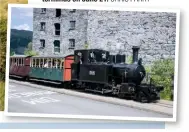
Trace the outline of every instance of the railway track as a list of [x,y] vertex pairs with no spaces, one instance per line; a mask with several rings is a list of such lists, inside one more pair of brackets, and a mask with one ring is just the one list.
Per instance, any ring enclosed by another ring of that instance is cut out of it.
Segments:
[[155,103],[156,105],[170,108],[173,108],[173,103],[167,102],[169,101],[165,102],[161,102],[161,100]]

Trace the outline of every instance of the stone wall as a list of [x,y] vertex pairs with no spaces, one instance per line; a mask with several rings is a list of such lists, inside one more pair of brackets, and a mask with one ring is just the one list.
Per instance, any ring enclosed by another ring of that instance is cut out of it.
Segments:
[[[74,49],[69,49],[69,39],[75,39],[76,44],[75,42],[76,49],[83,47],[86,41],[86,35],[87,25],[86,23],[87,21],[86,16],[87,18],[87,13],[85,10],[81,10],[73,13],[69,12],[72,10],[66,10],[62,9],[61,12],[61,17],[56,17],[55,13],[56,13],[55,9],[46,9],[46,13],[45,14],[41,14],[41,9],[39,8],[35,8],[33,14],[34,12],[33,23],[33,49],[39,53],[41,55],[54,55],[54,40],[59,40],[60,42],[60,53],[55,55],[60,55],[73,53]],[[60,23],[60,35],[55,35],[55,29],[54,24],[56,23]],[[76,29],[74,30],[70,30],[70,21],[76,21]],[[45,22],[46,24],[46,30],[44,31],[40,31],[40,22]],[[40,39],[45,39],[45,48],[43,49],[40,48]]]
[[[39,49],[40,43],[38,38],[46,38],[46,48],[44,49],[44,53],[48,54],[53,54],[53,40],[61,40],[61,51],[60,55],[66,54],[73,53],[73,50],[68,50],[69,40],[73,38],[76,40],[76,45],[75,49],[79,49],[84,48],[85,40],[89,44],[89,48],[99,48],[103,49],[108,50],[113,54],[119,53],[124,54],[128,56],[132,56],[132,46],[140,46],[139,57],[142,57],[144,64],[149,64],[154,61],[158,59],[165,58],[174,58],[175,52],[176,25],[176,13],[166,13],[140,12],[112,11],[78,10],[74,13],[70,14],[70,10],[62,10],[62,18],[55,18],[55,9],[47,9],[47,14],[40,14],[40,9],[34,9],[34,20],[33,39],[34,49],[42,53]],[[54,22],[61,22],[61,36],[55,36],[54,34]],[[39,31],[41,21],[47,22],[47,27],[45,32]],[[76,29],[69,31],[69,21],[74,20],[76,21]]]
[[176,14],[172,13],[163,13],[141,12],[134,12],[112,11],[88,11],[88,42],[91,48],[96,48],[100,47],[103,49],[109,50],[112,54],[118,53],[125,54],[128,56],[132,56],[132,46],[140,46],[139,56],[143,59],[144,63],[151,63],[151,62],[161,58],[174,58],[175,50],[176,23]]

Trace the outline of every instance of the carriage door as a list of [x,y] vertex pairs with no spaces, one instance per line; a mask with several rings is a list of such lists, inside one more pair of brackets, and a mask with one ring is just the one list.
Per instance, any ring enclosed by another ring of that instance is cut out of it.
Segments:
[[64,78],[63,76],[65,82],[66,81],[71,81],[71,65],[74,61],[74,56],[72,55],[70,56],[65,57],[64,64],[64,74],[63,72],[64,76],[63,74]]

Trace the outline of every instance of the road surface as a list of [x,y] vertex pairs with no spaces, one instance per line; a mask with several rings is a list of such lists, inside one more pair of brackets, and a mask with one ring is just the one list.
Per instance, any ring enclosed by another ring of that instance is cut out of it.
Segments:
[[141,117],[152,117],[167,118],[171,118],[170,116],[157,113],[153,112],[145,111],[133,108],[102,102],[84,98],[72,96],[46,90],[43,90],[35,87],[23,85],[21,84],[11,82],[9,83],[8,108],[8,112],[19,113],[23,113],[44,114],[55,114],[88,115],[109,116],[110,116]]

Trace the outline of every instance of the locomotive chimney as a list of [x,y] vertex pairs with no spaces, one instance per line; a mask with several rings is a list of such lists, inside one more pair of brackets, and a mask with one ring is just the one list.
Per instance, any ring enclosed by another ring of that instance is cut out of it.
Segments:
[[138,61],[138,52],[140,48],[137,46],[133,46],[132,50],[133,48],[133,63],[134,63]]

